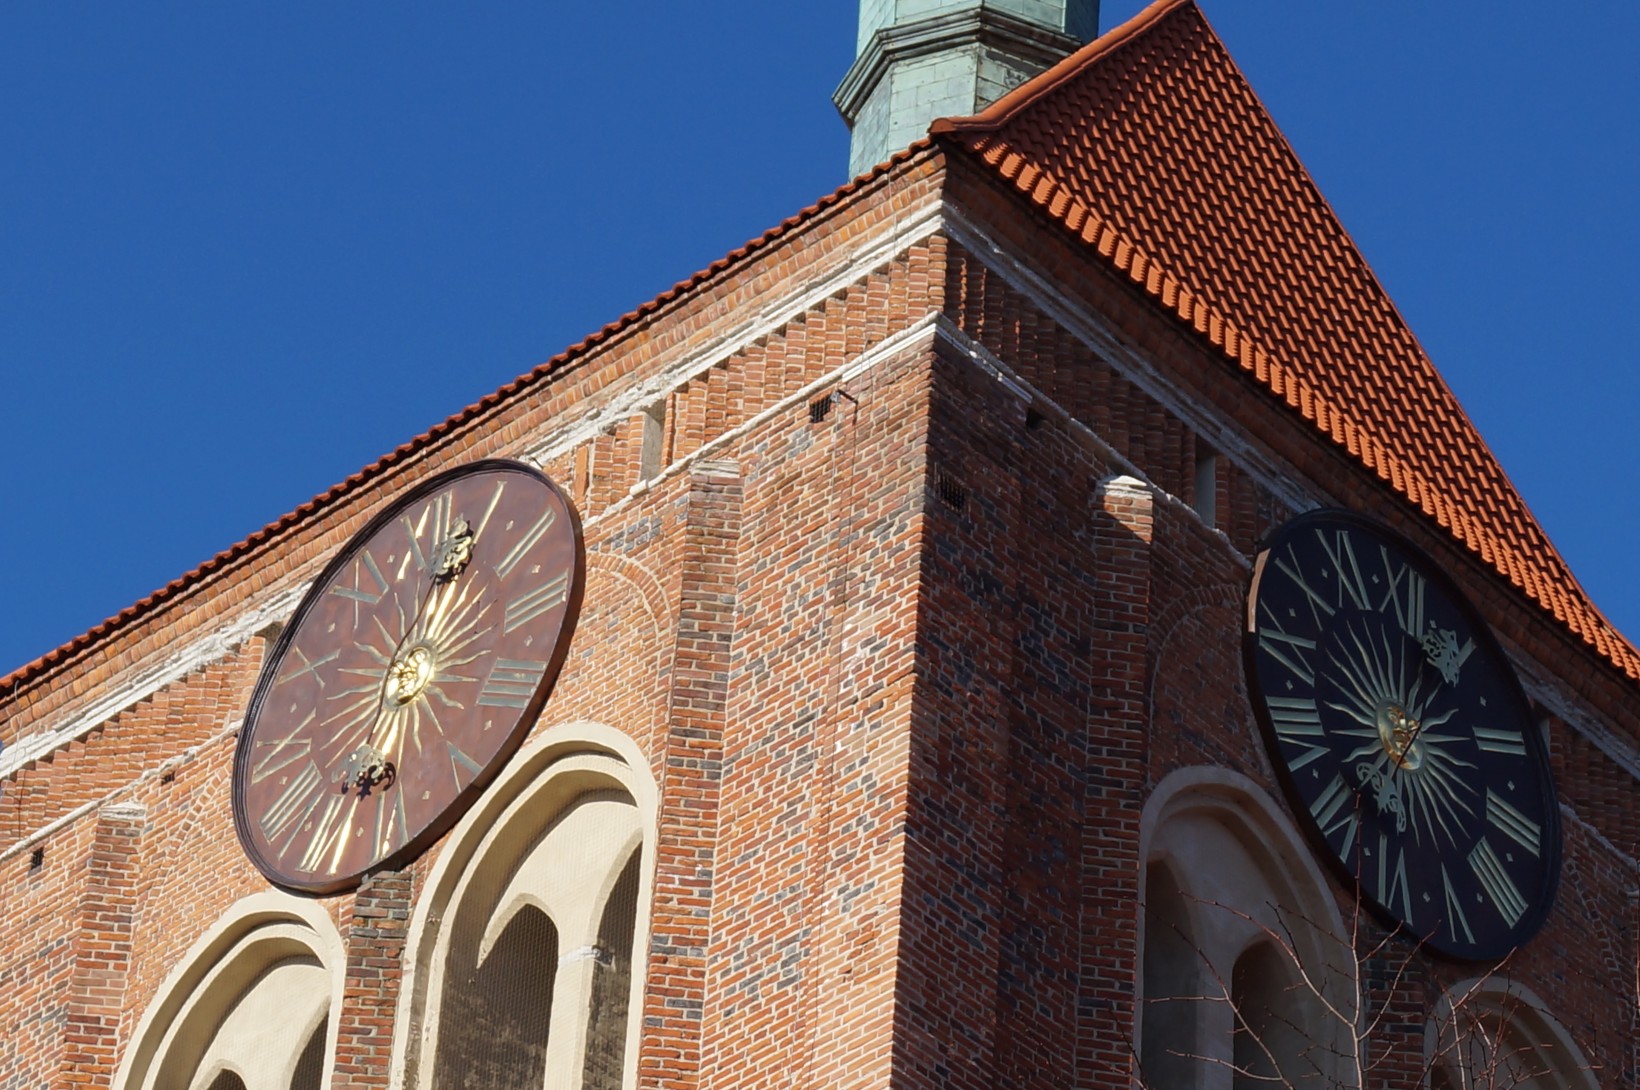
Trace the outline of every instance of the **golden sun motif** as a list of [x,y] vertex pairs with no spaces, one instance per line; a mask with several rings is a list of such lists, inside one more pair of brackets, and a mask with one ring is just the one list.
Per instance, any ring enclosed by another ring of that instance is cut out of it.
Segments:
[[423,692],[434,674],[435,658],[430,648],[419,644],[401,650],[390,665],[385,681],[385,699],[393,704],[402,705],[409,703]]
[[334,699],[344,702],[335,719],[339,734],[362,731],[362,746],[371,746],[392,760],[408,746],[415,751],[423,750],[423,729],[430,728],[442,737],[446,733],[438,716],[441,710],[466,708],[445,689],[453,683],[473,683],[478,679],[462,671],[488,652],[486,637],[491,627],[480,622],[490,607],[476,584],[434,584],[418,617],[408,618],[400,602],[392,628],[377,615],[373,632],[365,631],[355,646],[377,664],[341,670],[356,677],[359,683],[335,693]]
[[1399,832],[1411,824],[1416,838],[1434,841],[1439,833],[1456,846],[1466,819],[1476,813],[1467,796],[1477,796],[1477,790],[1459,770],[1476,766],[1459,758],[1447,748],[1463,738],[1442,729],[1459,709],[1432,711],[1444,692],[1439,682],[1426,687],[1423,648],[1408,638],[1349,626],[1331,654],[1343,700],[1326,704],[1360,725],[1356,729],[1342,728],[1337,733],[1362,740],[1346,757],[1361,787],[1371,792],[1380,812],[1393,819]]
[[1399,703],[1392,701],[1383,701],[1377,709],[1377,724],[1380,741],[1393,762],[1400,768],[1416,769],[1422,765],[1423,749],[1417,742],[1423,725]]

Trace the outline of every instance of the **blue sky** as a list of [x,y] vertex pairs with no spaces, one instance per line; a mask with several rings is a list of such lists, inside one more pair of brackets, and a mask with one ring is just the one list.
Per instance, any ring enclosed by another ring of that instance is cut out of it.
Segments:
[[[0,6],[0,447],[11,545],[0,568],[0,674],[66,641],[833,189],[846,179],[847,136],[828,99],[852,57],[855,5],[752,2],[434,6],[426,3],[106,4],[61,0]],[[1318,4],[1311,0],[1203,0],[1201,4],[1512,478],[1595,599],[1622,630],[1640,636],[1640,591],[1629,576],[1640,470],[1633,321],[1640,240],[1640,68],[1631,61],[1640,8],[1627,0],[1581,0],[1549,10],[1533,0]],[[1139,0],[1105,0],[1104,28],[1139,10]]]

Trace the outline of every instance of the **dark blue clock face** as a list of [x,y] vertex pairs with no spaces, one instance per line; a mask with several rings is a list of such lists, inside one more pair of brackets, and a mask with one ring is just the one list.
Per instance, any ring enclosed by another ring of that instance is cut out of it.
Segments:
[[1380,917],[1438,952],[1469,961],[1502,957],[1536,932],[1553,900],[1559,869],[1558,813],[1542,737],[1516,677],[1489,629],[1454,584],[1417,547],[1367,519],[1343,511],[1319,511],[1297,517],[1273,533],[1255,559],[1243,647],[1252,700],[1276,768],[1310,838]]

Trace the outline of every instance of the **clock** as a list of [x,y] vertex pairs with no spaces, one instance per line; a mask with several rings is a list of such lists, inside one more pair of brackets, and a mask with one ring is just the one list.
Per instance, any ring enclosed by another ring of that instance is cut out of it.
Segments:
[[419,484],[378,513],[326,566],[284,628],[257,681],[237,743],[231,792],[236,830],[247,855],[273,883],[292,890],[326,894],[356,886],[371,871],[410,860],[449,829],[515,751],[543,707],[564,660],[580,606],[584,580],[583,544],[577,512],[548,477],[520,463],[488,459],[453,469]]
[[1543,740],[1520,684],[1489,628],[1452,580],[1422,551],[1390,530],[1353,513],[1325,509],[1299,516],[1273,532],[1256,555],[1247,603],[1244,660],[1253,706],[1278,776],[1314,847],[1350,882],[1370,910],[1436,951],[1465,961],[1498,959],[1534,935],[1551,905],[1558,881],[1560,854],[1558,811]]

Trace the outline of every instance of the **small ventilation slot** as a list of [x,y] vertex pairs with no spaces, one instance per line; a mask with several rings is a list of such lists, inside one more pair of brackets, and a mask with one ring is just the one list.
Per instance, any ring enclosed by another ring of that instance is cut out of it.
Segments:
[[1209,526],[1217,526],[1217,494],[1219,471],[1217,454],[1198,438],[1197,443],[1193,487],[1194,496],[1192,505],[1205,524]]
[[968,490],[967,486],[943,470],[938,470],[936,474],[936,491],[939,498],[947,507],[957,511],[964,510],[968,497]]
[[666,417],[666,400],[660,400],[644,409],[640,415],[642,423],[639,474],[639,480],[649,480],[658,476],[662,468],[664,436]]
[[809,403],[808,409],[810,424],[819,424],[826,420],[830,414],[836,402],[836,394],[829,393]]
[[32,852],[30,858],[29,871],[37,871],[43,868],[45,857],[45,847],[35,847]]

